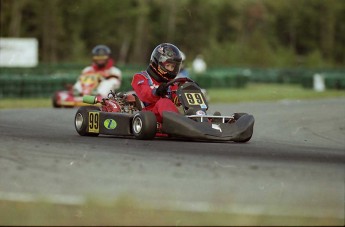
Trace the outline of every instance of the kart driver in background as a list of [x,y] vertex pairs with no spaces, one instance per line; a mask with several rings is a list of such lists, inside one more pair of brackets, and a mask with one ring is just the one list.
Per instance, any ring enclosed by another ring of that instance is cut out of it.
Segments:
[[[109,47],[105,45],[96,45],[92,50],[92,61],[93,61],[92,65],[87,67],[82,70],[82,75],[86,73],[99,73],[101,76],[101,80],[99,85],[97,89],[93,95],[100,95],[106,98],[110,91],[110,90],[114,91],[120,88],[121,84],[122,76],[121,70],[114,66],[113,65],[114,63],[110,56],[111,55],[111,51]],[[73,87],[73,92],[75,96],[83,95],[82,92],[82,87],[79,78]]]
[[171,89],[173,89],[177,85],[167,86],[167,83],[175,78],[179,72],[182,61],[181,51],[175,45],[168,43],[162,43],[155,48],[151,54],[150,63],[146,71],[143,71],[135,74],[131,84],[139,99],[143,102],[145,107],[143,110],[152,111],[155,115],[158,122],[162,123],[162,115],[164,111],[169,111],[179,113],[179,112],[173,101],[177,97],[172,97]]

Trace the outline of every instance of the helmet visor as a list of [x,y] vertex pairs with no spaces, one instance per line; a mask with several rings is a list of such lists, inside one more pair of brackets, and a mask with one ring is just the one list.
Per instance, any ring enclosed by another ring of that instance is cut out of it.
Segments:
[[159,66],[160,64],[161,68],[163,68],[165,72],[171,75],[175,76],[179,73],[181,65],[181,61],[175,61],[171,59],[164,59],[164,57],[162,57],[159,62]]
[[93,60],[97,61],[100,60],[106,60],[110,57],[106,55],[95,55],[94,57],[93,55]]

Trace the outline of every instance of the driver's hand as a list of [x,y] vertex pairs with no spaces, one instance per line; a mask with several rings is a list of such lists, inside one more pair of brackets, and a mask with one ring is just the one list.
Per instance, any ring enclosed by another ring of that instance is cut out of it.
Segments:
[[166,83],[161,83],[158,88],[157,87],[155,93],[157,96],[164,97],[167,93],[167,91],[168,87]]
[[179,100],[178,96],[175,96],[173,99],[173,101],[176,106],[180,106],[181,104]]

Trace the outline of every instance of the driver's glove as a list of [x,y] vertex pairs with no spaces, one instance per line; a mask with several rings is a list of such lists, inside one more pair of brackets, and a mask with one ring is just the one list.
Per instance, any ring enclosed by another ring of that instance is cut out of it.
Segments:
[[164,97],[167,93],[167,91],[168,87],[166,83],[161,83],[157,89],[156,87],[155,94],[156,95],[162,97]]

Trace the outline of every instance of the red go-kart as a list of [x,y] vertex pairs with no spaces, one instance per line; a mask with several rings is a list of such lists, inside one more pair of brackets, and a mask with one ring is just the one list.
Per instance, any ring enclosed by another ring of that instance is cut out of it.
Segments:
[[84,73],[79,77],[79,81],[81,85],[82,90],[82,94],[76,95],[74,94],[73,90],[73,86],[71,85],[68,86],[67,90],[64,90],[55,92],[52,98],[52,103],[53,107],[57,108],[66,107],[77,107],[81,106],[90,105],[83,102],[83,95],[91,95],[96,92],[98,86],[102,78],[101,74],[95,73]]

